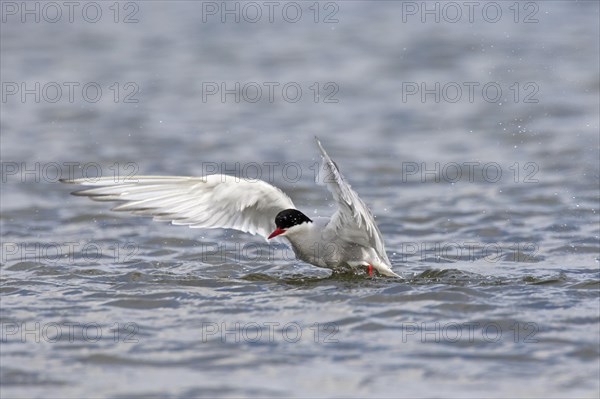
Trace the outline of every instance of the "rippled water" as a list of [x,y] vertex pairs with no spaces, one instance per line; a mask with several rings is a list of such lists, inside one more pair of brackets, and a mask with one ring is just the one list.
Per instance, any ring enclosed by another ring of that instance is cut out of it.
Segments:
[[[76,10],[72,24],[65,8],[60,22],[21,20],[19,11],[2,4],[2,130],[1,397],[222,397],[226,396],[365,397],[597,397],[599,393],[600,284],[598,2],[520,2],[516,16],[513,2],[497,2],[503,15],[496,23],[481,2],[469,22],[467,8],[456,24],[449,8],[421,21],[423,2],[319,2],[317,22],[314,3],[299,3],[304,15],[297,23],[287,22],[276,9],[271,24],[266,7],[258,24],[219,15],[220,2],[154,2],[121,3],[116,21],[112,3],[100,3],[103,14],[97,23],[87,22]],[[330,195],[313,181],[317,159],[313,136],[318,135],[347,178],[376,214],[394,269],[404,280],[337,275],[294,260],[288,247],[236,232],[193,230],[108,211],[111,205],[68,196],[72,188],[55,182],[71,173],[197,175],[213,170],[254,177],[253,170],[290,193],[297,206],[311,214],[331,214]],[[279,90],[286,84],[302,88],[302,97],[294,103]],[[90,82],[103,91],[95,103],[78,90]],[[240,82],[240,101],[207,90],[233,87]],[[52,81],[65,89],[56,103],[52,89]],[[78,83],[71,103],[65,82]],[[258,102],[250,102],[257,85],[264,89]],[[11,93],[24,83],[34,94]],[[269,84],[276,89],[272,103],[267,96]],[[457,86],[463,90],[461,99],[453,103]],[[500,99],[493,99],[496,86],[503,90]]]

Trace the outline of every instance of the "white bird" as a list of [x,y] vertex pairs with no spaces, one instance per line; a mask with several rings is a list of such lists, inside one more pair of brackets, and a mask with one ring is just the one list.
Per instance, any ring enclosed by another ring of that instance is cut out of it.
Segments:
[[137,176],[120,182],[111,177],[93,179],[80,179],[60,180],[65,183],[78,184],[95,187],[72,193],[79,196],[86,196],[99,201],[125,201],[112,209],[116,211],[128,211],[134,214],[153,216],[153,220],[168,221],[175,225],[186,225],[193,228],[227,228],[260,235],[266,238],[285,237],[291,245],[298,259],[319,267],[340,270],[367,271],[371,277],[373,269],[385,276],[399,277],[392,269],[385,251],[383,238],[369,209],[345,181],[337,166],[328,155],[317,138],[315,138],[323,159],[324,181],[339,207],[331,218],[317,217],[313,220],[297,209],[290,198],[279,189],[261,180],[249,180],[222,174],[215,174],[198,177],[162,176]]

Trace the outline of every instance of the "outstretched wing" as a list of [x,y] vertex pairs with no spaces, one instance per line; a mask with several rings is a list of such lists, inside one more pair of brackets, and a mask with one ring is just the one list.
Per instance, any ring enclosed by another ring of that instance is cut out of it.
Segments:
[[263,181],[257,180],[251,181],[227,175],[216,174],[200,177],[159,176],[139,176],[126,180],[116,181],[112,178],[61,180],[65,183],[78,184],[94,187],[74,192],[73,195],[86,196],[99,201],[124,201],[112,210],[118,211],[128,211],[135,214],[153,216],[154,220],[171,222],[175,225],[187,225],[193,228],[229,228],[260,235],[266,238],[275,228],[275,216],[282,210],[295,208],[290,198],[279,189]]
[[358,195],[345,181],[335,162],[330,158],[324,149],[319,140],[315,137],[319,149],[323,158],[323,174],[322,179],[329,189],[338,205],[338,209],[332,217],[330,224],[340,238],[346,241],[373,248],[379,256],[389,267],[390,263],[385,250],[383,238],[376,224],[373,216],[371,212]]

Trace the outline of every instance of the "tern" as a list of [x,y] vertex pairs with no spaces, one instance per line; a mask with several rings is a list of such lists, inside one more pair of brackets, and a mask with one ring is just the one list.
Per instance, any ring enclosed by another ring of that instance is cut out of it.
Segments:
[[72,192],[78,196],[86,196],[98,201],[119,201],[124,202],[111,210],[126,211],[139,215],[151,216],[158,221],[168,221],[175,225],[186,225],[192,228],[226,228],[263,236],[267,241],[276,237],[285,237],[289,242],[297,258],[310,264],[336,271],[367,272],[371,277],[374,270],[383,276],[399,277],[392,269],[385,250],[383,237],[370,210],[346,181],[335,163],[328,155],[316,136],[316,143],[323,159],[324,181],[338,207],[336,211],[330,218],[318,217],[310,218],[296,208],[291,199],[281,190],[262,180],[252,180],[221,174],[214,174],[198,177],[170,176],[137,176],[122,180],[109,177],[74,179],[64,179],[60,182],[94,187]]

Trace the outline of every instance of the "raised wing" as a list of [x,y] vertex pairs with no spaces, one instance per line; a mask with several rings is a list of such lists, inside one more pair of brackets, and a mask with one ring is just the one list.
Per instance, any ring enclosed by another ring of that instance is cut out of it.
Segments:
[[154,220],[171,222],[175,225],[187,225],[193,228],[229,228],[260,235],[266,238],[275,228],[275,217],[279,211],[291,208],[295,208],[290,198],[279,189],[263,181],[257,180],[247,180],[227,175],[216,174],[200,177],[159,176],[139,176],[126,180],[116,181],[112,178],[61,180],[65,183],[78,184],[94,187],[74,192],[73,195],[86,196],[99,201],[125,201],[121,205],[115,206],[114,211],[128,211],[135,214],[153,216]]
[[323,173],[322,180],[327,186],[338,206],[338,209],[332,217],[330,224],[335,230],[337,235],[344,240],[375,249],[378,256],[389,266],[390,263],[385,250],[383,238],[376,224],[373,216],[371,212],[358,195],[345,181],[335,162],[330,158],[324,149],[319,140],[315,137],[319,149],[323,158],[323,165],[322,169]]

